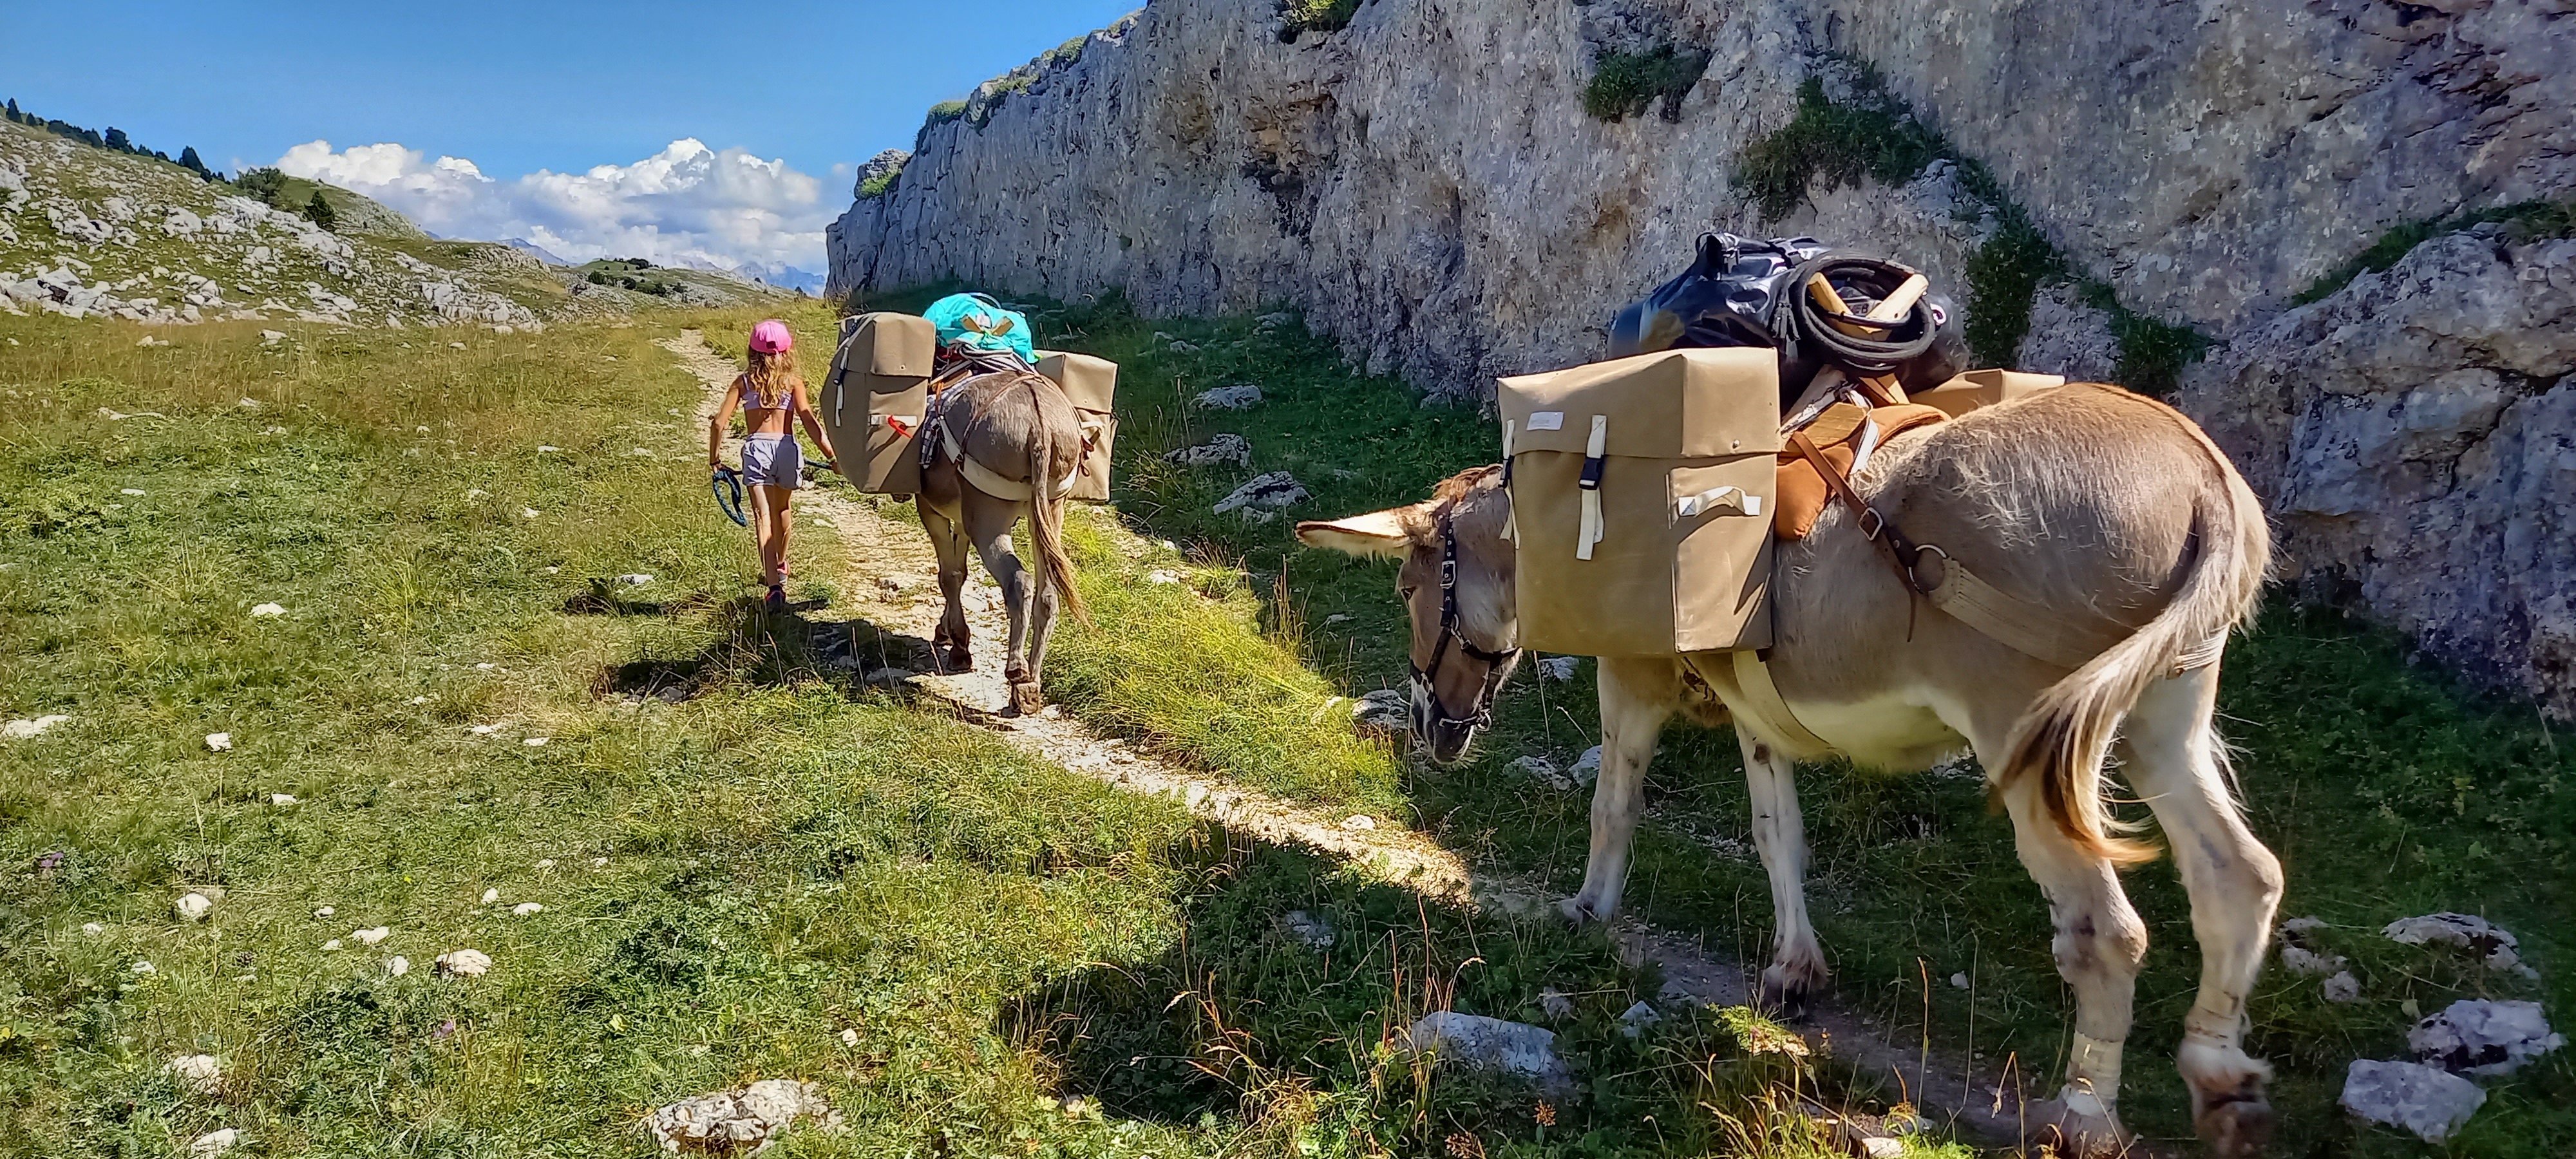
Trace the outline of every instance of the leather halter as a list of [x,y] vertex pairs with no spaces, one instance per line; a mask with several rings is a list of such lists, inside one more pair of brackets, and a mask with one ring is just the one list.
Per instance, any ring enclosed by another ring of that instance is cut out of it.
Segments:
[[[1441,599],[1440,636],[1428,666],[1411,665],[1411,679],[1418,703],[1428,706],[1431,725],[1480,729],[1491,726],[1493,702],[1522,650],[1516,647],[1498,651],[1483,649],[1460,632],[1456,590],[1457,546],[1450,519],[1444,514],[1439,523],[1442,545],[1440,572]],[[1461,653],[1488,666],[1472,714],[1464,716],[1453,715],[1440,699],[1433,679],[1453,642]]]

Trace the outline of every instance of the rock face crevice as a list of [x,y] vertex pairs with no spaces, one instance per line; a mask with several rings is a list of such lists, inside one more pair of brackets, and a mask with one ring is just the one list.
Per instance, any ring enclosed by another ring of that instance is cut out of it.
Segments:
[[[1962,301],[1969,262],[1997,220],[1945,161],[1900,182],[1818,190],[1785,220],[1766,223],[1726,176],[1746,145],[1791,121],[1803,80],[1845,85],[1858,58],[1966,156],[1978,159],[2075,267],[2145,315],[2189,321],[2221,344],[2185,377],[2184,406],[2222,435],[2276,508],[2290,564],[2473,672],[2576,712],[2569,679],[2571,581],[2556,555],[2576,501],[2547,433],[2564,414],[2566,321],[2546,304],[2559,262],[2548,246],[2445,240],[2312,306],[2281,314],[2293,296],[2396,224],[2576,190],[2576,20],[2559,0],[2111,5],[2097,0],[2033,0],[1978,6],[1863,5],[1852,0],[1544,0],[1521,4],[1370,0],[1345,28],[1280,40],[1274,0],[1157,0],[1132,18],[987,87],[967,115],[926,126],[892,188],[858,200],[829,233],[834,292],[959,278],[999,291],[1073,298],[1117,290],[1150,316],[1295,308],[1361,366],[1434,392],[1480,397],[1493,379],[1597,358],[1613,311],[1677,270],[1702,231],[1816,235],[1901,256]],[[1708,55],[1705,69],[1667,111],[1605,123],[1584,111],[1584,91],[1603,55],[1662,46]],[[2041,291],[2023,366],[2103,378],[2117,362],[2110,317],[2062,287]],[[2353,327],[2401,314],[2413,345]]]
[[2483,227],[2429,241],[2384,272],[2366,274],[2324,301],[2286,313],[2228,343],[2198,370],[2176,401],[2202,421],[2268,503],[2285,569],[2310,594],[2351,602],[2416,636],[2425,651],[2489,683],[2528,689],[2558,714],[2576,713],[2576,376],[2576,239],[2514,244],[2500,227]]

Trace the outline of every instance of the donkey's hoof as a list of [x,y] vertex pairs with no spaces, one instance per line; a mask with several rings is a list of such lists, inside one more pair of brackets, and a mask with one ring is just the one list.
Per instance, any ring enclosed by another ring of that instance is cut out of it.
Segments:
[[2121,1159],[2134,1153],[2133,1142],[2112,1111],[2096,1114],[2076,1111],[2059,1099],[2029,1103],[2024,1118],[2030,1132],[2026,1142],[2051,1148],[2063,1159]]
[[974,671],[974,663],[970,650],[962,646],[952,646],[942,650],[939,662],[940,672],[948,674],[970,673]]
[[1578,928],[1599,924],[1607,920],[1608,915],[1596,912],[1591,904],[1579,895],[1560,899],[1553,907],[1558,916]]
[[1014,672],[1006,675],[1009,691],[1009,706],[1012,711],[1022,716],[1032,716],[1037,714],[1044,704],[1043,695],[1037,682],[1027,676],[1025,672]]
[[1758,1008],[1771,1016],[1786,1020],[1804,1019],[1809,1012],[1813,986],[1806,978],[1792,974],[1776,963],[1766,969],[1761,977],[1757,998]]
[[2196,1117],[2196,1127],[2210,1154],[2221,1159],[2244,1159],[2261,1154],[2270,1141],[2274,1126],[2274,1114],[2267,1101],[2260,1094],[2251,1097],[2219,1102],[2203,1108]]

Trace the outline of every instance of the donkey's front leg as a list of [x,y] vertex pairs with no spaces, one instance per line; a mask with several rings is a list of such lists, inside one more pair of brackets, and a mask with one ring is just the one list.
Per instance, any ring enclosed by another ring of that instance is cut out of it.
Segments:
[[1600,710],[1603,730],[1602,756],[1591,810],[1591,838],[1584,885],[1579,893],[1559,904],[1565,914],[1577,921],[1606,921],[1616,913],[1623,890],[1631,841],[1640,815],[1643,774],[1653,755],[1662,726],[1679,704],[1678,664],[1668,659],[1603,659],[1597,661]]
[[1775,916],[1775,958],[1762,974],[1760,999],[1764,1007],[1793,1014],[1803,1013],[1809,995],[1823,985],[1829,972],[1807,910],[1803,881],[1807,860],[1802,817],[1794,777],[1794,762],[1775,747],[1754,737],[1738,720],[1736,731],[1742,753],[1751,806],[1753,838],[1769,879]]

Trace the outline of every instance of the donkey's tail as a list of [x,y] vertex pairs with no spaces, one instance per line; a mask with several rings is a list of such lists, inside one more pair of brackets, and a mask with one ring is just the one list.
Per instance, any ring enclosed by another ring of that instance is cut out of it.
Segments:
[[[1046,408],[1033,399],[1029,444],[1029,467],[1032,495],[1029,506],[1030,542],[1040,561],[1035,579],[1037,593],[1041,599],[1051,584],[1060,594],[1063,609],[1087,624],[1090,617],[1073,575],[1073,566],[1063,542],[1064,498],[1056,492],[1059,477],[1052,465],[1057,432],[1046,422]],[[1049,381],[1032,375],[1039,382]]]
[[[2224,641],[2225,634],[2252,615],[2269,566],[2270,534],[2257,498],[2228,460],[2189,418],[2144,398],[2196,442],[2215,469],[2194,504],[2192,536],[2198,558],[2165,608],[2152,620],[2039,695],[2013,728],[2001,779],[2005,785],[2026,774],[2039,776],[2044,806],[2057,828],[2084,852],[2116,862],[2145,861],[2157,855],[2152,847],[2116,836],[2117,824],[2107,814],[2102,795],[2102,772],[2107,750],[2123,716],[2152,682],[2176,673],[2189,653]],[[2217,662],[2214,650],[2195,661]]]

